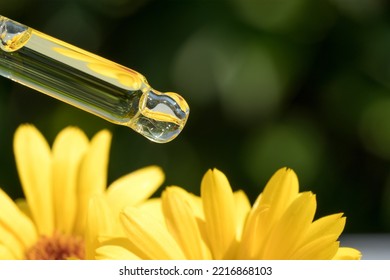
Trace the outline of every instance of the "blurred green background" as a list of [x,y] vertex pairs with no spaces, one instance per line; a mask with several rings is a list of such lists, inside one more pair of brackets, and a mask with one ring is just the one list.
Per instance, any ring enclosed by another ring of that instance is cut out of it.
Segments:
[[108,128],[113,134],[109,171],[109,182],[133,170],[152,164],[160,165],[166,173],[165,185],[179,185],[198,194],[201,178],[208,168],[217,167],[227,175],[234,189],[244,189],[253,201],[273,173],[280,167],[287,166],[295,170],[300,180],[301,190],[310,190],[317,194],[319,216],[343,211],[348,218],[346,232],[388,232],[390,228],[390,38],[389,3],[384,0],[198,0],[168,1],[146,0],[75,0],[71,1],[1,0],[0,14],[138,71],[146,76],[151,85],[159,91],[177,91],[188,101],[191,111],[188,123],[178,138],[167,144],[154,144],[127,128],[114,125],[1,77],[0,83],[0,185],[14,198],[22,196],[12,151],[13,133],[19,124],[27,122],[36,125],[51,143],[58,132],[68,125],[80,126],[90,137],[101,129]]

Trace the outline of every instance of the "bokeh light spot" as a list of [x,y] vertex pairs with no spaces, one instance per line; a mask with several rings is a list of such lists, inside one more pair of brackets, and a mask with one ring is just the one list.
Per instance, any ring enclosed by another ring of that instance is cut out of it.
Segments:
[[304,186],[314,181],[321,165],[324,147],[324,140],[322,134],[318,131],[313,123],[305,120],[298,119],[273,125],[260,131],[249,138],[243,152],[243,158],[244,170],[247,170],[248,174],[252,180],[258,184],[266,182],[268,174],[272,174],[272,171],[283,166],[292,168],[299,173],[302,170],[301,180]]

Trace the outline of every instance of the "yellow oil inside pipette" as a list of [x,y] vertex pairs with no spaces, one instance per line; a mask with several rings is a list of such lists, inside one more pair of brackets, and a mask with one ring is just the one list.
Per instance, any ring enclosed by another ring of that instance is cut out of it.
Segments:
[[162,93],[151,88],[144,76],[135,71],[76,47],[35,30],[29,27],[4,17],[0,15],[0,75],[8,78],[67,103],[103,118],[113,123],[127,126],[154,142],[163,143],[173,140],[182,130],[187,120],[189,113],[189,107],[186,101],[178,94],[171,92]]

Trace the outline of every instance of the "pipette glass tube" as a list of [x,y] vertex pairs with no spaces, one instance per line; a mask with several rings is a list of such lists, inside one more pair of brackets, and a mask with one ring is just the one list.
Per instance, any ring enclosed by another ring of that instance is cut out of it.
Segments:
[[10,79],[72,105],[116,124],[127,126],[154,142],[165,143],[175,138],[183,128],[189,115],[189,108],[187,103],[180,95],[170,92],[163,93],[151,88],[144,76],[137,72],[40,32],[0,15],[0,74]]

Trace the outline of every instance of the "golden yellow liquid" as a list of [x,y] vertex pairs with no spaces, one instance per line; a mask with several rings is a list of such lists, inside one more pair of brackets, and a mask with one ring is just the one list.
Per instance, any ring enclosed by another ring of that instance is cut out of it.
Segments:
[[160,143],[164,143],[172,140],[181,132],[187,120],[189,113],[188,103],[179,95],[171,92],[161,93],[151,88],[144,76],[137,72],[54,38],[4,17],[0,15],[0,75],[8,78],[67,103],[103,118],[116,124],[128,126],[152,141]]

